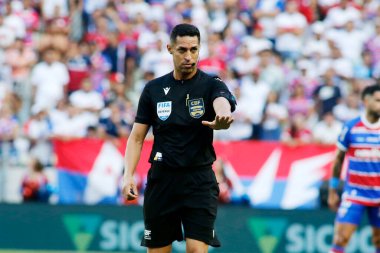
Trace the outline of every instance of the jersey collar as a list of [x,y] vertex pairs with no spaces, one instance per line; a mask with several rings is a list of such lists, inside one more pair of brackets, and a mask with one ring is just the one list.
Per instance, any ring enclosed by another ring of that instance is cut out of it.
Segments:
[[362,114],[361,116],[361,120],[365,126],[371,129],[376,129],[380,128],[380,120],[378,120],[378,121],[374,123],[370,123],[365,116],[365,114]]

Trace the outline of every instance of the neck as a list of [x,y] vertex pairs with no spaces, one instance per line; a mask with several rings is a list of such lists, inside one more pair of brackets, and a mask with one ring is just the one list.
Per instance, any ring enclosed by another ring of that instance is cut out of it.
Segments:
[[193,72],[187,74],[179,72],[174,70],[173,75],[174,79],[179,80],[187,80],[192,78],[197,72],[197,70],[196,70]]
[[378,122],[380,118],[379,115],[372,113],[367,111],[366,113],[366,117],[369,123],[372,123],[370,124]]

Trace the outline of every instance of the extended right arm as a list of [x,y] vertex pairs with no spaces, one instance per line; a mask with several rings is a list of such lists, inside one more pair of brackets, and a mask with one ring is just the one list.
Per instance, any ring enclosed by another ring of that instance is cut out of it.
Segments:
[[127,144],[124,161],[125,168],[124,173],[124,179],[123,177],[124,182],[122,191],[124,196],[129,200],[132,200],[138,197],[137,187],[133,176],[140,158],[142,146],[145,138],[149,129],[149,125],[138,123],[134,123],[131,133],[128,139]]

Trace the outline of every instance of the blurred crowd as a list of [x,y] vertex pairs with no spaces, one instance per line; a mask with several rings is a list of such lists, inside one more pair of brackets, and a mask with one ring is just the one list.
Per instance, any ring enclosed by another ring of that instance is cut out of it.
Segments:
[[361,113],[360,91],[367,85],[374,83],[380,75],[380,1],[374,0],[174,0],[1,0],[0,5],[0,130],[1,153],[16,163],[26,162],[30,153],[46,165],[53,163],[50,138],[127,138],[131,129],[140,93],[147,82],[172,70],[172,60],[166,49],[170,31],[177,23],[193,23],[201,30],[201,51],[198,65],[200,69],[223,79],[237,98],[238,107],[234,114],[235,122],[229,130],[218,132],[215,137],[220,140],[267,140],[282,141],[290,145],[309,143],[333,144],[343,123]]

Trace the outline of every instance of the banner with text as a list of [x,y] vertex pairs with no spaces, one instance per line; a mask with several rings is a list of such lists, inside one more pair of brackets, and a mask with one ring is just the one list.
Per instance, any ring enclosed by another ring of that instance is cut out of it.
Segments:
[[[144,233],[144,224],[142,219],[143,207],[135,206],[109,206],[99,205],[95,206],[83,205],[0,205],[0,249],[34,250],[34,252],[57,250],[84,252],[146,252],[146,249],[140,246],[141,239]],[[331,245],[333,230],[334,213],[326,209],[316,210],[287,210],[255,209],[244,207],[220,206],[218,212],[215,230],[222,244],[222,248],[214,248],[210,247],[209,252],[237,253],[241,252],[270,253],[286,253],[290,252],[307,253],[328,252]],[[345,252],[374,252],[374,248],[371,243],[371,229],[366,218],[352,238]],[[186,245],[182,242],[173,244],[173,252],[185,252]]]

